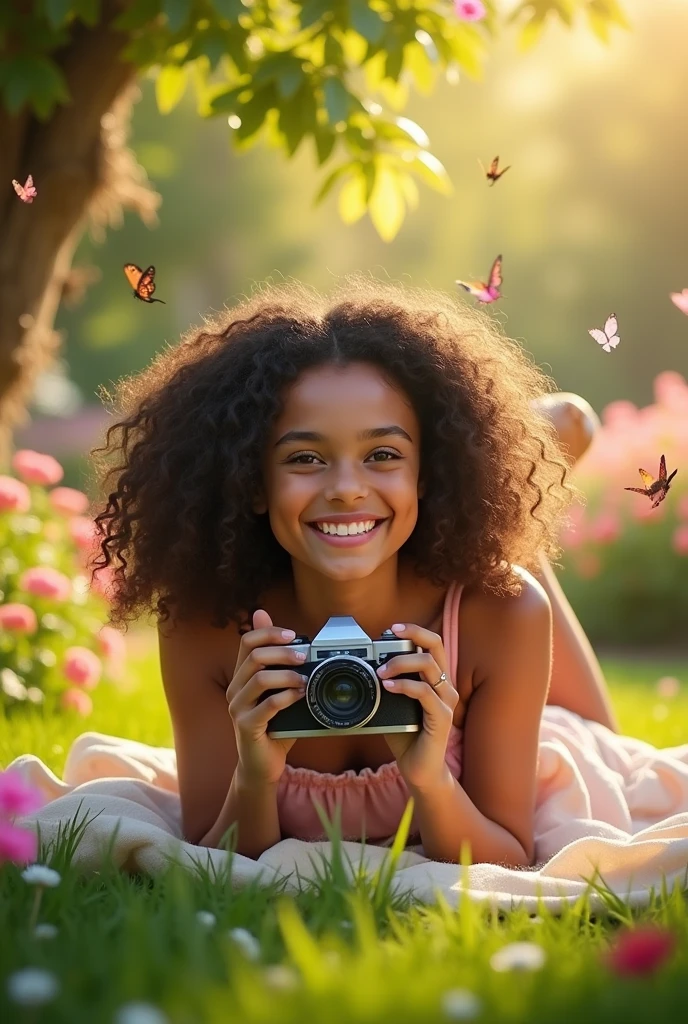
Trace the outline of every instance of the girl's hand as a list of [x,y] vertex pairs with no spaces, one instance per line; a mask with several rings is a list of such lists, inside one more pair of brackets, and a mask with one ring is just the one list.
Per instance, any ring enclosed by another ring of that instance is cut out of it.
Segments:
[[[442,779],[446,771],[445,754],[455,709],[459,701],[458,693],[448,677],[447,662],[441,636],[415,624],[395,625],[391,627],[396,636],[410,640],[423,649],[423,653],[406,653],[395,656],[377,670],[379,678],[390,693],[402,693],[419,701],[423,709],[422,729],[417,733],[385,733],[385,738],[407,786],[420,790],[426,789]],[[421,680],[407,679],[402,675],[411,672],[421,674]],[[434,688],[443,673],[447,674],[447,679]]]
[[[253,629],[242,636],[233,677],[226,692],[230,715],[235,729],[238,755],[237,771],[241,772],[243,779],[251,783],[276,784],[284,769],[288,752],[296,741],[295,739],[272,739],[267,736],[268,723],[277,712],[301,699],[305,692],[305,677],[299,674],[298,669],[304,659],[293,650],[284,648],[295,636],[294,631],[286,631],[274,626],[268,613],[260,608],[253,615]],[[259,702],[261,694],[273,688],[280,691]],[[292,663],[295,669],[268,669],[272,665],[283,665]]]

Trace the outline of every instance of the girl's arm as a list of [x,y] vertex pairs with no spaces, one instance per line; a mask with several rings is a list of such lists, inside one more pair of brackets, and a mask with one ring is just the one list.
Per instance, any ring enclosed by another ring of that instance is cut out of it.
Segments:
[[254,859],[281,839],[278,816],[276,788],[248,788],[243,785],[237,767],[237,751],[233,725],[228,710],[222,664],[234,664],[240,638],[223,634],[220,645],[217,631],[209,627],[186,623],[173,626],[166,623],[158,629],[161,672],[173,728],[182,816],[182,835],[189,843],[209,847],[218,847],[224,834],[234,823],[237,829],[236,852]]
[[541,556],[539,578],[551,602],[553,613],[553,658],[552,677],[548,700],[549,704],[561,706],[580,715],[586,719],[600,723],[618,734],[619,728],[614,713],[602,670],[589,641],[582,627],[568,601],[551,566],[545,557]]
[[540,721],[547,696],[551,667],[552,627],[551,605],[543,588],[527,573],[521,595],[504,599],[481,595],[476,613],[478,662],[475,669],[475,688],[467,707],[464,730],[461,784],[447,773],[435,786],[423,792],[412,792],[425,854],[429,859],[458,861],[462,842],[469,842],[472,863],[494,863],[514,867],[530,866],[534,859],[534,812]]

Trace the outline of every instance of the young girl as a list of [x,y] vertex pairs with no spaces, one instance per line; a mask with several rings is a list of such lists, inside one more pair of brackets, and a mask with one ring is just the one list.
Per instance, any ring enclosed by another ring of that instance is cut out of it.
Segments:
[[[540,719],[547,700],[613,727],[599,667],[548,565],[570,490],[553,420],[570,461],[587,445],[584,403],[543,398],[549,383],[488,316],[441,295],[355,277],[329,299],[295,283],[264,290],[158,357],[147,371],[118,388],[123,419],[110,428],[102,450],[114,488],[97,520],[103,541],[96,567],[115,570],[113,621],[126,622],[149,608],[157,613],[162,675],[174,731],[184,839],[215,847],[234,823],[237,851],[254,859],[283,837],[325,838],[315,803],[332,818],[340,811],[343,837],[381,843],[394,834],[410,795],[415,799],[411,829],[430,859],[457,861],[463,840],[469,842],[473,861],[526,867],[534,861],[533,819]],[[423,726],[417,733],[330,735],[297,739],[270,738],[271,717],[305,696],[297,653],[286,647],[296,632],[312,639],[332,615],[350,615],[372,639],[388,628],[423,651],[398,655],[377,671],[381,686],[419,701]]]

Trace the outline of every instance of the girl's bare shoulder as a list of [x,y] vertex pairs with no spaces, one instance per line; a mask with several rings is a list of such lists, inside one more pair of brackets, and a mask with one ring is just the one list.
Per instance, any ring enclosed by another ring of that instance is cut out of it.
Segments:
[[200,612],[192,617],[181,619],[170,618],[157,626],[160,650],[167,655],[167,661],[178,659],[181,663],[195,663],[204,675],[211,676],[218,684],[226,688],[233,674],[241,639],[241,633],[238,624],[232,621],[220,628],[213,624],[212,614]]
[[522,581],[519,594],[501,596],[475,588],[467,589],[462,596],[460,609],[459,648],[461,674],[469,674],[475,686],[479,683],[496,657],[508,656],[509,639],[516,635],[535,631],[542,618],[551,614],[549,599],[543,587],[531,573],[516,565],[515,570]]

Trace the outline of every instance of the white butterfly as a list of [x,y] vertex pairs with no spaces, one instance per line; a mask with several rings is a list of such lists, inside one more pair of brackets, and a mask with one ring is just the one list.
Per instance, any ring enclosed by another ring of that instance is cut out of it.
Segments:
[[615,314],[610,314],[605,323],[604,330],[594,329],[590,329],[588,332],[598,344],[602,346],[605,352],[609,352],[620,344],[620,338],[617,334],[617,319]]

